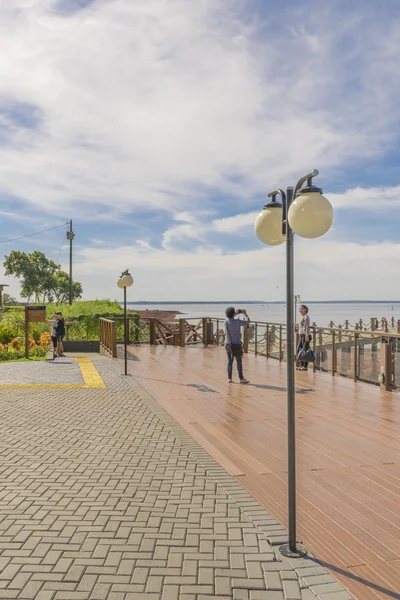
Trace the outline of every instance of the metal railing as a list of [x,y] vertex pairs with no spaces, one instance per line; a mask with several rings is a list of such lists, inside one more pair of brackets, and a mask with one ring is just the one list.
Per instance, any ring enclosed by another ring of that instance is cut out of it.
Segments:
[[[319,371],[350,378],[354,380],[377,384],[387,391],[400,387],[400,334],[396,333],[356,329],[348,329],[329,327],[320,327],[313,325],[310,329],[312,336],[311,347],[315,353],[316,361],[311,365],[314,372]],[[128,317],[129,344],[171,345],[183,347],[201,345],[206,347],[212,345],[225,345],[224,320],[215,318],[181,319],[172,323],[164,323],[157,318],[141,319]],[[252,322],[243,335],[244,351],[282,362],[287,359],[287,329],[284,323]],[[111,321],[101,318],[101,348],[110,348],[110,334],[103,322],[112,322],[115,329],[115,345],[124,340],[123,318]]]
[[[351,378],[355,381],[361,381],[382,385],[386,391],[400,387],[400,334],[396,333],[355,329],[356,330],[328,327],[318,327],[314,325],[309,329],[312,336],[311,347],[315,353],[316,359],[312,366],[314,372],[319,371]],[[253,322],[244,333],[244,351],[264,356],[268,359],[273,359],[281,361],[286,360],[286,325],[281,323]],[[218,345],[224,345],[223,320],[212,318],[211,322],[215,332],[212,336],[213,342]]]

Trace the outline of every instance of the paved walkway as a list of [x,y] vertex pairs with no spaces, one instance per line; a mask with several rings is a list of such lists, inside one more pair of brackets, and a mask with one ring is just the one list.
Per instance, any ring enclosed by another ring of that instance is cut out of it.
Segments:
[[126,381],[110,360],[98,357],[90,360],[63,359],[51,364],[0,364],[0,598],[50,600],[209,600],[232,598],[238,600],[350,600],[351,596],[312,558],[282,562],[276,546],[287,537],[284,529],[145,392],[129,377]]

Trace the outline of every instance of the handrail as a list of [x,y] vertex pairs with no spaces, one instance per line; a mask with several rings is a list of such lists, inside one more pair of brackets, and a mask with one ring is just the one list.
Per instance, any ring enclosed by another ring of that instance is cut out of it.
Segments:
[[117,357],[116,330],[116,322],[113,320],[102,318],[100,318],[100,352],[109,356],[113,358]]

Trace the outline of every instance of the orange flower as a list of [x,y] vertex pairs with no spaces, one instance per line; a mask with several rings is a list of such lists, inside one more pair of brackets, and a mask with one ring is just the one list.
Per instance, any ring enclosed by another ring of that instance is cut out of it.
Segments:
[[50,345],[51,339],[50,333],[46,332],[43,332],[40,337],[39,344],[42,347],[46,348]]
[[21,344],[19,339],[17,338],[15,338],[11,340],[10,344],[13,349],[17,351],[20,351],[21,349]]

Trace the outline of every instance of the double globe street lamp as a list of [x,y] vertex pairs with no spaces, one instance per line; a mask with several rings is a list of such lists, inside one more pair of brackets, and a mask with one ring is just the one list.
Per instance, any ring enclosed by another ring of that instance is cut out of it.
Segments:
[[128,374],[127,363],[128,328],[127,323],[127,295],[126,291],[127,287],[131,287],[134,282],[133,278],[130,274],[128,269],[121,274],[121,275],[117,283],[118,287],[124,290],[124,348],[125,352],[124,356],[125,372],[125,376],[129,375]]
[[[255,223],[255,232],[259,240],[267,245],[274,246],[282,244],[286,241],[286,311],[287,333],[287,390],[288,446],[288,505],[289,543],[279,548],[282,554],[293,558],[303,556],[306,552],[302,544],[297,544],[296,533],[296,445],[295,422],[295,360],[294,293],[293,252],[293,233],[305,238],[312,239],[323,236],[331,227],[333,220],[333,209],[331,204],[322,194],[322,190],[313,185],[313,179],[320,173],[315,169],[300,179],[295,188],[287,186],[286,191],[277,189],[267,195],[272,200],[264,206],[263,210],[257,217]],[[281,201],[277,200],[279,196]]]

